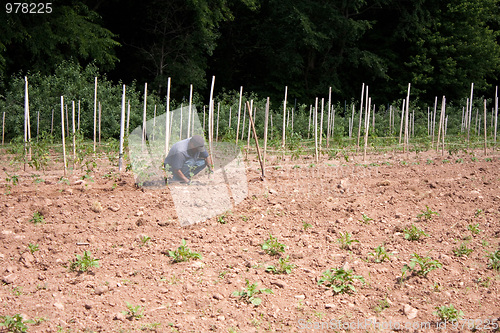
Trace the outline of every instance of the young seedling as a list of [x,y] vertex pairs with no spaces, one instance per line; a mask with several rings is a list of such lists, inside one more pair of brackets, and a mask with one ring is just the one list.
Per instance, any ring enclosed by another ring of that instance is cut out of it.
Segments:
[[476,218],[481,217],[483,214],[483,210],[481,209],[476,209],[474,216]]
[[5,194],[11,194],[12,186],[16,186],[17,185],[19,181],[18,182],[18,177],[19,176],[15,175],[10,176],[12,175],[7,174],[7,176],[5,179],[7,183],[6,186],[7,190]]
[[200,253],[194,252],[186,246],[186,241],[182,238],[181,245],[178,249],[173,251],[169,251],[169,256],[173,258],[173,262],[175,263],[188,261],[192,259],[201,259],[202,257]]
[[373,220],[373,219],[369,217],[365,214],[362,214],[362,219],[358,220],[359,222],[363,222],[365,224],[369,224],[371,220],[372,222]]
[[29,243],[28,245],[28,249],[33,256],[34,252],[38,251],[39,250],[39,246],[40,245],[36,244]]
[[372,256],[375,262],[378,263],[382,262],[386,260],[390,260],[389,253],[388,253],[383,245],[380,245],[374,249],[374,253],[368,253],[369,256]]
[[131,304],[125,301],[127,309],[126,311],[122,311],[122,314],[128,318],[130,320],[139,319],[143,317],[143,314],[144,308],[138,305],[139,306],[134,306]]
[[312,227],[312,226],[311,224],[303,221],[303,230],[306,231],[308,231],[306,230]]
[[381,312],[386,309],[390,307],[390,304],[386,296],[384,299],[380,300],[379,299],[379,304],[374,308],[375,312]]
[[262,250],[264,250],[267,254],[272,255],[279,255],[279,253],[281,253],[285,252],[285,250],[286,246],[283,244],[278,242],[277,238],[272,236],[271,234],[270,234],[268,239],[261,245]]
[[473,249],[468,248],[466,243],[461,243],[460,247],[453,249],[453,253],[458,257],[467,256],[474,251],[473,250]]
[[262,301],[262,299],[255,296],[261,293],[268,293],[273,294],[272,290],[267,288],[259,289],[257,289],[258,284],[256,283],[250,284],[250,283],[248,279],[246,279],[246,288],[245,288],[241,291],[237,291],[233,292],[233,296],[238,296],[244,301],[250,304],[250,303],[256,306],[260,305]]
[[475,224],[469,224],[467,228],[473,235],[478,235],[482,230],[479,229],[479,223]]
[[426,210],[422,210],[422,213],[417,215],[417,217],[420,221],[423,217],[426,220],[431,220],[433,217],[433,215],[439,216],[439,213],[432,211],[426,204]]
[[359,243],[359,241],[354,239],[351,239],[352,235],[348,232],[343,233],[341,232],[339,233],[340,237],[337,240],[340,245],[340,248],[343,249],[350,249],[351,245],[355,242]]
[[[426,277],[428,273],[434,270],[442,267],[441,263],[429,257],[422,257],[415,253],[413,253],[409,264],[405,264],[402,269],[403,274],[401,280],[403,280],[405,275],[408,271],[413,274],[424,277]],[[417,263],[419,265],[420,269],[417,270],[416,267]]]
[[0,326],[6,327],[7,331],[7,332],[20,333],[27,332],[29,328],[25,325],[28,324],[32,324],[35,322],[31,320],[23,320],[23,316],[20,314],[16,314],[13,316],[0,316],[1,321],[3,322],[0,322]]
[[273,266],[271,265],[266,268],[266,271],[271,272],[274,274],[290,274],[293,268],[294,270],[295,266],[295,265],[290,263],[289,259],[289,255],[285,258],[279,258],[278,263],[278,267]]
[[40,212],[36,211],[33,213],[33,217],[28,221],[36,225],[45,223],[43,215]]
[[489,258],[489,260],[488,267],[495,270],[500,271],[500,249],[495,252],[488,253],[487,258]]
[[351,293],[356,291],[356,290],[353,284],[354,280],[358,280],[365,284],[365,279],[361,276],[354,275],[352,269],[346,270],[343,267],[335,269],[333,268],[323,272],[323,276],[318,282],[318,286],[323,284],[327,287],[331,288],[335,294],[347,293]]
[[410,241],[419,241],[420,239],[420,237],[424,236],[428,237],[429,235],[427,234],[422,230],[418,228],[414,225],[412,224],[411,228],[406,228],[403,230],[404,238]]
[[91,252],[89,251],[84,251],[83,255],[75,255],[76,257],[77,258],[72,261],[70,259],[70,265],[69,267],[71,271],[85,272],[89,271],[94,267],[98,268],[99,266],[98,259],[93,258]]
[[148,245],[150,240],[151,240],[151,237],[150,237],[146,235],[142,235],[140,236],[141,246]]
[[437,316],[443,321],[452,322],[456,322],[462,319],[464,315],[464,313],[463,312],[458,310],[459,309],[455,309],[453,305],[449,305],[451,306],[446,306],[436,307],[436,311],[432,313]]

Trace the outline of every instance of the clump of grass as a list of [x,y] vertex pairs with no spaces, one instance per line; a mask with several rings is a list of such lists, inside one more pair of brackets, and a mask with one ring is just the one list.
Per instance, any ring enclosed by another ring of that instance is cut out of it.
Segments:
[[420,237],[424,236],[428,237],[429,235],[427,234],[422,230],[418,228],[414,225],[412,224],[411,228],[406,228],[403,230],[404,238],[410,241],[419,241],[420,239]]
[[75,255],[76,257],[77,258],[72,261],[70,261],[70,265],[69,267],[71,271],[86,272],[90,270],[94,267],[98,268],[99,266],[99,259],[97,259],[93,258],[91,252],[89,251],[84,251],[83,255]]
[[247,278],[246,280],[246,288],[245,288],[241,291],[237,291],[233,292],[234,297],[235,296],[239,296],[240,298],[241,299],[247,303],[252,304],[255,306],[261,305],[262,299],[258,297],[255,296],[262,293],[268,293],[272,294],[273,293],[271,289],[265,288],[261,289],[257,289],[258,285],[257,283],[250,284],[249,280]]
[[289,259],[289,255],[285,258],[279,258],[277,267],[269,265],[266,269],[266,271],[271,272],[274,274],[290,274],[295,267],[295,265],[290,263]]
[[452,322],[456,322],[461,319],[463,318],[464,314],[463,312],[458,310],[459,309],[455,309],[453,305],[449,305],[451,306],[446,306],[436,307],[436,311],[432,313],[437,316],[442,320],[440,321]]
[[169,256],[173,258],[173,262],[176,263],[181,262],[188,261],[192,259],[201,259],[202,257],[200,253],[194,252],[186,246],[186,241],[182,238],[181,245],[178,249],[168,252]]
[[279,242],[278,241],[276,237],[274,237],[270,234],[268,239],[261,245],[261,247],[267,254],[272,255],[279,255],[279,254],[284,252],[286,247],[285,245]]
[[335,294],[347,293],[351,293],[356,291],[356,290],[353,284],[355,280],[360,280],[364,285],[365,281],[362,276],[354,275],[352,269],[346,270],[342,267],[340,268],[333,268],[323,272],[323,277],[318,281],[318,285],[324,285],[332,289]]
[[339,233],[340,237],[336,241],[340,244],[340,248],[343,249],[350,249],[352,244],[356,242],[359,243],[359,241],[355,239],[352,239],[352,235],[348,232],[343,233],[341,232]]

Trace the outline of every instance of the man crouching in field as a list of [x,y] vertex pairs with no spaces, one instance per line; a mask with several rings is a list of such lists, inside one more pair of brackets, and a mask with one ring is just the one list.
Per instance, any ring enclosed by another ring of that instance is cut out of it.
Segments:
[[206,167],[212,172],[212,162],[210,157],[204,146],[204,140],[202,136],[198,135],[194,135],[193,137],[179,141],[172,146],[164,162],[165,170],[172,172],[172,177],[167,180],[170,182],[176,182],[189,183],[192,177],[199,173]]

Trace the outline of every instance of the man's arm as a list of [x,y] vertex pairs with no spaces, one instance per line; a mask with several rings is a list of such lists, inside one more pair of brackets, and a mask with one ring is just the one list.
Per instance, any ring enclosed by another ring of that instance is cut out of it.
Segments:
[[178,170],[173,170],[173,172],[175,175],[176,176],[182,180],[182,182],[187,183],[189,183],[189,179],[184,175],[180,169],[176,169]]

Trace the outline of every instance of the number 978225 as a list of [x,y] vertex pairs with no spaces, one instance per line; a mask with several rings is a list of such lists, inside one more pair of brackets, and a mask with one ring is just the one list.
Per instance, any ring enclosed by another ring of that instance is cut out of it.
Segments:
[[48,14],[52,13],[52,3],[28,3],[18,2],[12,3],[8,2],[10,3],[6,3],[5,8],[7,14]]

